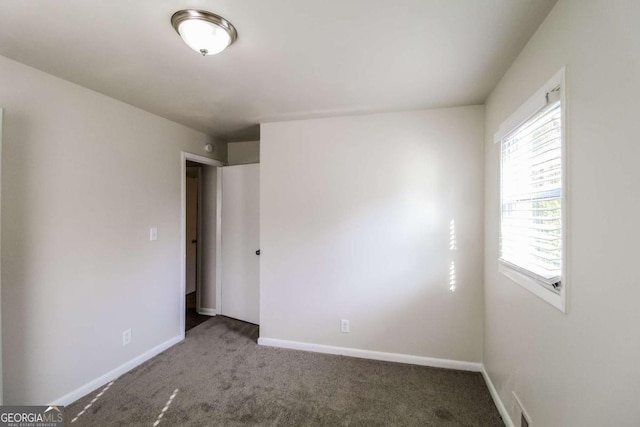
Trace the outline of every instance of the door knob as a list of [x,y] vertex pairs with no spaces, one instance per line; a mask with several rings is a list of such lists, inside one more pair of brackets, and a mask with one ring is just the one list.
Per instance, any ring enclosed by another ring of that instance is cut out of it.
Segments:
[[256,255],[260,255],[260,249],[258,249],[257,251],[256,249],[256,253],[255,251]]
[[193,244],[195,244],[197,241],[197,239],[195,239],[190,242]]

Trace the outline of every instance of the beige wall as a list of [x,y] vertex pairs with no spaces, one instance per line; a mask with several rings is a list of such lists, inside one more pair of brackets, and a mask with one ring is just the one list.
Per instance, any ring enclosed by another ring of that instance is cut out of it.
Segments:
[[[483,106],[262,124],[261,129],[261,303],[260,312],[261,338],[268,338],[480,363],[482,350],[482,164]],[[450,291],[449,270],[451,261],[456,262],[457,290]],[[452,219],[455,223],[457,250],[450,250],[450,228]],[[350,319],[351,333],[340,333],[340,319]]]
[[[485,323],[484,364],[507,409],[516,416],[512,390],[517,393],[536,426],[637,426],[640,419],[640,369],[637,364],[640,359],[640,273],[637,268],[640,236],[640,200],[636,186],[640,179],[640,144],[637,137],[640,133],[640,3],[634,0],[560,0],[493,92],[486,105],[485,182]],[[493,144],[493,134],[501,122],[564,65],[566,65],[569,223],[568,228],[568,315],[563,314],[497,272],[499,204],[499,146]]]
[[260,163],[260,141],[246,141],[244,142],[232,142],[227,144],[228,156],[228,165],[234,165]]
[[[0,56],[0,102],[5,109],[2,167],[2,310],[5,404],[44,404],[70,392],[156,346],[180,335],[180,280],[181,150],[206,155],[203,147],[210,139],[205,135]],[[132,328],[132,344],[122,347],[122,331]],[[149,242],[149,229],[152,225],[158,228],[158,241]]]

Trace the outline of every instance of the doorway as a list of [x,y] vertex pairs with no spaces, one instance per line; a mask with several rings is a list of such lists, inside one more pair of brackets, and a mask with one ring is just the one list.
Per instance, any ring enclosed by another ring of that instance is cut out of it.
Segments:
[[181,157],[182,183],[182,218],[181,283],[180,288],[181,308],[181,330],[185,332],[195,327],[218,313],[219,296],[220,234],[220,178],[222,162],[201,156],[183,152]]
[[186,309],[185,316],[185,332],[209,319],[209,316],[198,313],[198,308],[201,307],[199,288],[198,283],[201,276],[197,273],[201,270],[198,264],[202,261],[198,259],[202,251],[199,247],[199,242],[201,223],[201,213],[200,209],[201,205],[200,196],[202,170],[200,164],[187,160],[186,173],[186,239],[185,243],[186,249],[185,260],[186,264],[185,279],[185,305]]
[[222,315],[259,325],[259,170],[259,164],[252,164],[224,167],[222,162],[193,154],[182,152],[182,235],[181,268],[181,329],[185,331],[206,320],[208,316]]

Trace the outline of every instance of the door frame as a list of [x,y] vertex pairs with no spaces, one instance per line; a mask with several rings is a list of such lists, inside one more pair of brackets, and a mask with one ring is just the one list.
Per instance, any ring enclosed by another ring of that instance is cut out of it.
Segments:
[[[226,164],[221,161],[192,153],[181,151],[180,161],[181,163],[181,222],[180,263],[181,267],[180,272],[180,332],[183,339],[185,335],[186,311],[185,303],[186,281],[186,167],[187,160],[204,165],[218,167],[217,172],[217,181],[216,196],[217,200],[216,217],[216,278],[215,282],[216,292],[216,307],[215,312],[208,311],[201,313],[214,316],[220,312],[221,280],[221,202],[222,204],[221,168]],[[200,271],[202,263],[198,261],[196,276],[196,289],[198,301],[197,306],[198,312],[202,311],[200,305],[200,280],[201,276]],[[198,231],[198,246],[200,246],[201,237],[200,208],[202,205],[201,193],[202,185],[199,186]],[[198,251],[198,260],[202,251]]]

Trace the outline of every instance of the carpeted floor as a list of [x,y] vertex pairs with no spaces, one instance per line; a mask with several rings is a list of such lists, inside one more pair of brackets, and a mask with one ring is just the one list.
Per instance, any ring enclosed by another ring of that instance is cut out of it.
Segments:
[[101,388],[65,408],[65,422],[69,426],[366,426],[504,426],[481,375],[476,373],[383,362],[257,346],[258,326],[219,316],[213,318],[189,331],[184,341],[117,379],[109,386]]

